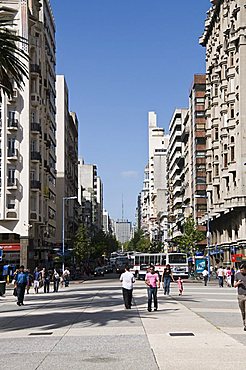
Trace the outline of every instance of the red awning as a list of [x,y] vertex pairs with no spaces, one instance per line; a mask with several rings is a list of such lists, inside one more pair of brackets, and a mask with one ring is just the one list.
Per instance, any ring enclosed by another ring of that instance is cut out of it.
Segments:
[[1,245],[0,243],[0,249],[4,249],[2,250],[6,252],[10,251],[8,252],[14,251],[12,252],[16,251],[20,251],[20,244],[9,244],[3,245],[3,244]]

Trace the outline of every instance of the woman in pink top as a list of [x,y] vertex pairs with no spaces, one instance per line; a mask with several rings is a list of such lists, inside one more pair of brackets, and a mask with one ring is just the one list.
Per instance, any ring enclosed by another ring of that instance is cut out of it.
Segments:
[[160,287],[159,275],[155,272],[153,265],[149,268],[149,272],[146,274],[145,278],[145,282],[148,288],[147,287],[148,295],[148,311],[151,312],[152,308],[152,297],[153,295],[154,305],[154,309],[156,312],[158,307],[157,296],[157,288],[161,288]]

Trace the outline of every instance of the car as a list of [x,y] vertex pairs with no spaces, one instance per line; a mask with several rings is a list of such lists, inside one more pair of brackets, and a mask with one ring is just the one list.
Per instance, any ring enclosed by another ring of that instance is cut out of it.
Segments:
[[146,264],[142,264],[141,266],[140,264],[140,269],[137,271],[136,278],[140,280],[144,280],[145,278],[145,276],[147,272],[147,269],[150,267]]
[[102,267],[96,267],[94,271],[94,276],[104,276],[104,268]]
[[113,267],[110,265],[105,265],[107,266],[103,266],[104,272],[105,273],[112,273],[113,271]]

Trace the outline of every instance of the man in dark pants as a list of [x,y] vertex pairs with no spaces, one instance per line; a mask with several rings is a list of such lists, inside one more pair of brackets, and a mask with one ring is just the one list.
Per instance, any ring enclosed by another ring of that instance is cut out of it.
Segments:
[[155,270],[153,266],[152,265],[149,269],[149,271],[146,275],[145,280],[145,282],[148,288],[147,287],[148,293],[148,311],[151,312],[152,308],[152,297],[153,295],[154,303],[154,309],[156,312],[158,307],[157,298],[157,288],[160,288],[160,283],[159,276],[156,272],[155,274]]
[[129,266],[125,266],[125,272],[121,274],[120,279],[120,280],[122,283],[122,289],[124,302],[126,309],[131,309],[132,301],[133,284],[135,281],[135,279],[133,275],[129,270]]
[[244,327],[244,331],[246,331],[246,263],[243,263],[240,267],[240,271],[236,273],[234,287],[238,289],[238,301],[239,307],[241,311],[243,322]]
[[17,305],[20,306],[25,304],[23,302],[24,300],[25,289],[28,282],[28,273],[24,272],[24,265],[20,266],[18,274],[16,276],[16,280],[17,296],[18,302],[17,300]]

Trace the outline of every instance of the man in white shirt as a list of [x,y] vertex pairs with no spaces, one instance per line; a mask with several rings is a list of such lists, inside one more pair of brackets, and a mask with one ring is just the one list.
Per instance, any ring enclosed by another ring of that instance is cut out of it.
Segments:
[[204,281],[204,285],[207,286],[208,278],[208,274],[209,276],[208,272],[209,271],[205,268],[202,273]]
[[133,275],[129,270],[129,266],[126,266],[125,268],[125,272],[121,274],[120,279],[120,280],[122,283],[122,289],[124,302],[126,309],[131,309],[132,301],[133,284],[135,281],[135,279]]
[[223,287],[224,273],[224,269],[222,267],[221,265],[217,271],[217,275],[219,280],[219,287]]

